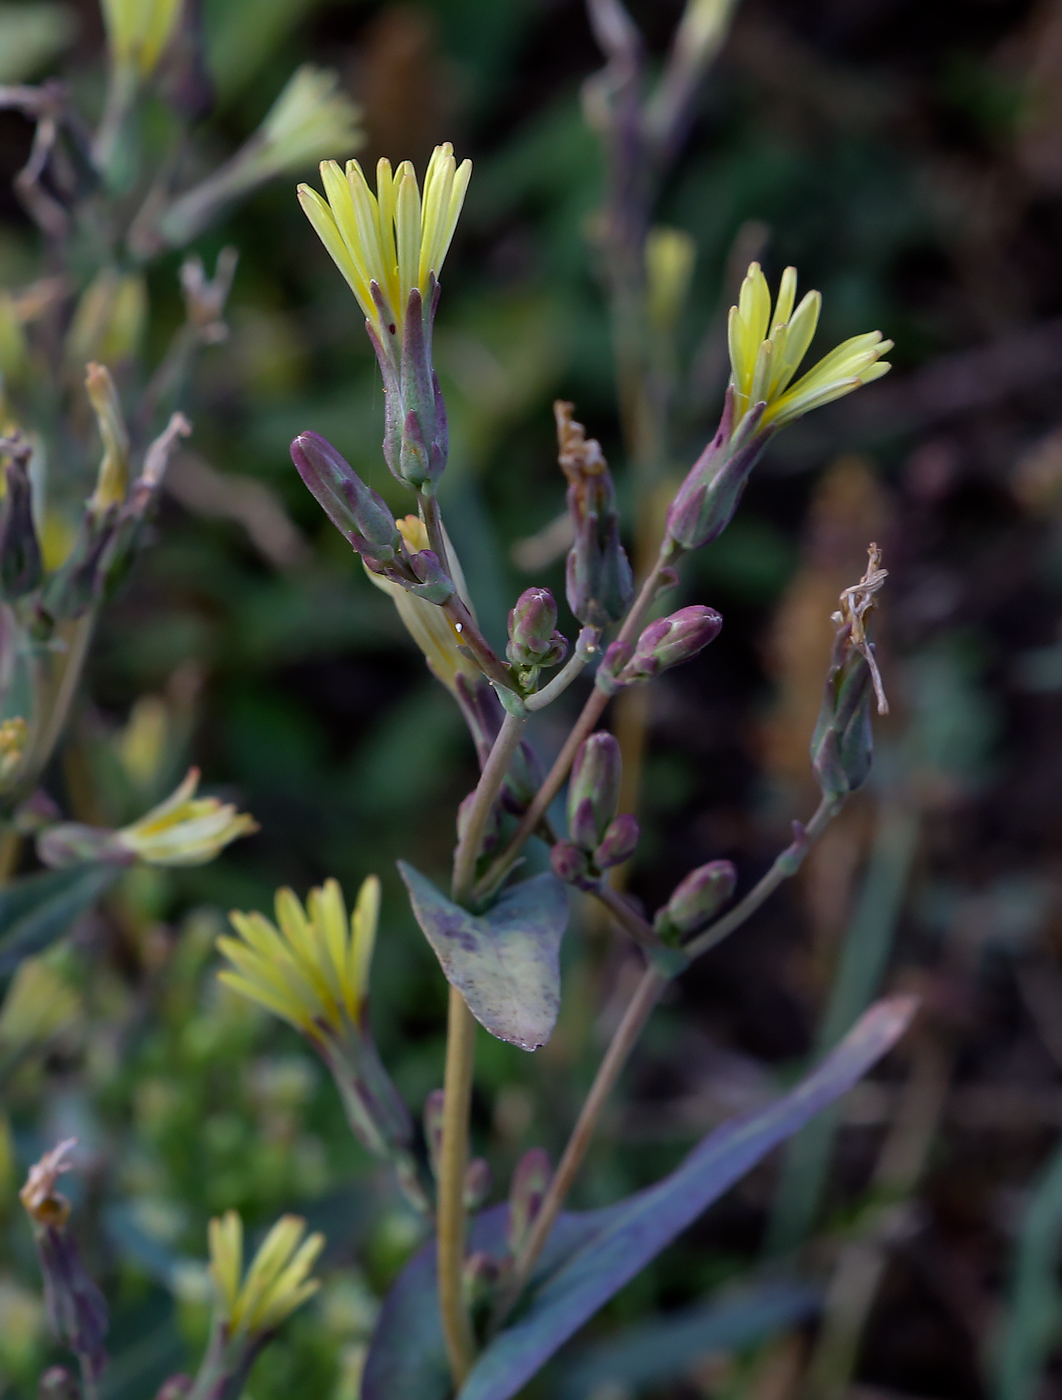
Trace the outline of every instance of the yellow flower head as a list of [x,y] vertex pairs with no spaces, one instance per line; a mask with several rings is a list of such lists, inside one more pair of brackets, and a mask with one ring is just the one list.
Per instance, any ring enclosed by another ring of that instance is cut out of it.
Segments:
[[[452,693],[456,693],[457,678],[462,675],[473,688],[483,676],[477,664],[458,650],[461,639],[454,624],[440,606],[412,594],[409,590],[366,568],[366,573],[371,582],[391,597],[403,623],[425,657],[431,671]],[[418,516],[410,515],[395,522],[410,552],[419,552],[430,548],[426,528]],[[464,578],[455,552],[448,540],[448,562],[457,591],[474,615]]]
[[222,1217],[212,1219],[209,1226],[210,1269],[216,1292],[218,1312],[230,1335],[236,1333],[254,1336],[271,1332],[318,1290],[319,1281],[308,1276],[326,1241],[319,1232],[305,1238],[305,1220],[286,1214],[272,1227],[241,1282],[243,1267],[243,1233],[241,1217],[231,1209]]
[[88,503],[89,509],[98,516],[112,506],[120,504],[125,500],[128,483],[129,437],[114,381],[106,366],[92,362],[86,366],[86,389],[95,414],[104,449],[98,473],[96,488]]
[[167,866],[199,865],[211,861],[233,840],[258,830],[258,825],[251,816],[215,798],[194,798],[200,776],[198,768],[192,768],[176,791],[165,801],[136,822],[115,832],[115,840],[147,864]]
[[132,67],[142,79],[147,78],[154,70],[179,20],[182,0],[102,0],[103,16],[113,62],[120,67]]
[[877,331],[849,338],[794,383],[790,383],[815,334],[821,307],[821,293],[810,290],[794,309],[798,273],[791,266],[784,271],[772,317],[770,289],[758,263],[753,262],[742,285],[737,306],[731,308],[728,329],[729,346],[735,402],[733,426],[735,430],[750,407],[763,400],[768,404],[760,425],[781,426],[886,374],[891,366],[880,359],[894,345]]
[[[305,183],[297,188],[302,208],[354,293],[366,317],[372,322],[381,344],[387,344],[387,332],[401,339],[411,290],[418,287],[426,306],[430,300],[429,277],[438,279],[462,206],[472,170],[469,159],[457,165],[450,142],[435,148],[425,176],[422,198],[411,161],[402,161],[394,172],[386,158],[377,163],[377,194],[371,192],[359,162],[348,161],[345,175],[335,161],[321,162],[325,199]],[[379,289],[379,303],[374,295],[372,283]]]
[[275,899],[276,925],[259,913],[231,912],[230,919],[240,938],[220,937],[217,946],[233,967],[218,973],[223,983],[274,1012],[300,1030],[317,1038],[324,1029],[341,1032],[361,1024],[367,999],[370,966],[378,921],[381,885],[374,875],[364,880],[349,925],[340,885],[332,878],[310,892],[304,908],[290,888],[278,889]]
[[79,999],[76,992],[39,956],[23,959],[11,983],[0,1011],[0,1050],[17,1053],[36,1045],[43,1045],[72,1022],[79,1012]]

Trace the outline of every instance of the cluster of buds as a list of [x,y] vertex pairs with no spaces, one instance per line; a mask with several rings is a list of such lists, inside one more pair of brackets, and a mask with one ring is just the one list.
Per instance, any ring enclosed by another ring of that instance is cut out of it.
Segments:
[[385,395],[384,457],[395,477],[417,490],[432,493],[444,469],[448,454],[448,434],[445,408],[432,361],[432,334],[439,293],[438,278],[455,229],[471,174],[471,161],[458,165],[449,142],[434,149],[425,177],[422,199],[412,164],[405,160],[394,171],[386,159],[378,161],[376,194],[371,191],[358,161],[348,161],[345,174],[334,160],[320,165],[325,198],[306,185],[299,185],[299,198],[305,213],[350,286],[366,317],[366,328],[379,360]]
[[221,936],[217,947],[232,966],[218,974],[224,984],[284,1019],[305,1035],[330,1069],[353,1132],[371,1153],[394,1166],[403,1189],[420,1210],[426,1205],[411,1152],[413,1128],[410,1116],[382,1063],[372,1037],[368,1014],[369,973],[379,917],[380,885],[375,875],[365,879],[349,921],[341,888],[334,879],[310,891],[304,907],[290,888],[278,890],[275,897],[275,924],[260,913],[233,912],[229,917],[238,937]]
[[598,886],[607,870],[628,860],[636,849],[640,835],[638,822],[632,814],[618,814],[622,769],[619,745],[611,734],[603,731],[590,735],[580,748],[573,765],[568,792],[568,839],[556,842],[551,850],[551,865],[557,877],[581,889],[592,890]]
[[736,869],[730,861],[718,860],[699,867],[688,874],[673,891],[668,901],[655,915],[654,928],[663,942],[672,946],[679,946],[688,937],[703,929],[732,897],[736,882]]
[[875,700],[879,715],[888,714],[888,706],[872,646],[866,635],[866,620],[888,573],[880,567],[881,550],[871,543],[867,568],[861,581],[841,593],[842,608],[831,616],[837,627],[820,711],[811,742],[811,762],[825,800],[837,802],[863,785],[870,772],[873,755],[871,707]]
[[556,628],[558,614],[555,600],[549,589],[533,587],[523,592],[508,617],[508,643],[506,651],[507,659],[517,670],[521,685],[526,689],[533,685],[539,670],[556,666],[564,659],[568,645],[567,640]]
[[[69,1138],[47,1153],[31,1169],[19,1196],[33,1227],[35,1243],[44,1282],[46,1308],[51,1328],[57,1340],[77,1356],[86,1390],[94,1395],[108,1359],[104,1343],[109,1324],[108,1309],[100,1290],[86,1270],[70,1226],[71,1207],[68,1199],[57,1191],[58,1177],[72,1169],[71,1155],[77,1140]],[[71,1376],[62,1371],[67,1396],[78,1397],[80,1393]],[[52,1382],[58,1384],[61,1368],[57,1368]]]
[[626,686],[651,681],[665,670],[693,658],[719,635],[723,620],[717,611],[705,605],[692,605],[652,622],[645,628],[634,646],[618,640],[609,646],[598,670],[596,684],[609,695]]
[[586,438],[584,426],[572,419],[573,404],[556,400],[554,408],[557,429],[560,465],[568,481],[567,503],[575,537],[566,563],[566,594],[572,613],[585,625],[601,629],[623,617],[633,597],[633,577],[629,561],[621,542],[615,492],[609,468],[598,441]]
[[731,377],[719,430],[686,477],[667,514],[667,537],[678,550],[693,550],[718,538],[733,517],[754,466],[774,433],[812,410],[829,403],[884,375],[891,366],[880,358],[893,346],[876,331],[848,339],[793,383],[794,376],[815,335],[821,308],[821,294],[809,291],[794,309],[798,276],[792,266],[784,271],[773,313],[768,285],[758,263],[752,263],[740,291],[738,306],[731,308],[728,330]]
[[91,860],[123,865],[138,862],[158,866],[193,866],[210,862],[231,842],[258,830],[258,825],[248,813],[240,813],[235,806],[213,798],[195,797],[200,775],[198,768],[192,768],[171,796],[135,822],[116,830],[66,822],[47,827],[37,838],[37,851],[43,863],[57,869]]

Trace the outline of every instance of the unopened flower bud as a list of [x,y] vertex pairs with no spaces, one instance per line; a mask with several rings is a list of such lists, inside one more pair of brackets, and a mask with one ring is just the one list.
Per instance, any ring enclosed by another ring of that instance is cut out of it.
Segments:
[[757,432],[764,410],[762,402],[751,408],[733,432],[733,389],[728,389],[723,415],[717,433],[691,469],[672,503],[667,516],[667,534],[672,541],[686,550],[692,550],[714,541],[725,529],[732,519],[753,469],[774,430],[771,426]]
[[693,657],[717,637],[722,626],[722,616],[712,608],[701,605],[692,605],[651,623],[642,632],[630,661],[621,673],[619,680],[648,680],[662,671]]
[[443,1088],[430,1091],[425,1101],[423,1113],[423,1125],[429,1161],[433,1174],[438,1178],[442,1143],[445,1096]]
[[562,660],[567,648],[567,640],[556,630],[557,605],[549,589],[534,587],[524,591],[509,614],[509,640],[506,653],[508,660],[515,666],[522,668],[554,666]]
[[155,1400],[181,1400],[191,1392],[194,1382],[192,1377],[182,1372],[166,1378],[156,1395]]
[[464,1205],[469,1212],[475,1212],[484,1204],[490,1193],[492,1182],[492,1172],[485,1158],[474,1158],[468,1165],[465,1175],[464,1186]]
[[363,482],[337,450],[322,435],[306,430],[291,443],[291,457],[304,483],[340,532],[364,558],[377,566],[391,564],[401,546],[401,538],[392,513],[383,499]]
[[580,748],[572,768],[568,794],[568,811],[569,833],[570,839],[589,853],[598,847],[617,812],[622,771],[621,753],[616,739],[605,730],[589,735]]
[[10,455],[5,471],[6,490],[0,515],[0,592],[5,601],[12,601],[34,590],[42,579],[42,559],[33,517],[31,490],[28,474],[28,467],[31,451],[28,444],[12,438],[5,444],[0,444],[0,453],[6,448]]
[[736,869],[730,861],[718,860],[699,867],[686,876],[676,888],[665,906],[657,912],[654,922],[657,931],[665,942],[673,942],[704,927],[732,897],[736,882]]
[[532,1148],[520,1159],[513,1173],[510,1189],[508,1227],[507,1234],[510,1251],[514,1254],[518,1252],[538,1214],[553,1174],[549,1156],[543,1148]]
[[409,562],[413,573],[418,582],[411,584],[404,584],[414,595],[425,599],[430,602],[441,605],[455,593],[455,585],[436,554],[431,549],[410,555]]
[[628,682],[620,678],[623,671],[633,654],[633,647],[628,643],[617,639],[608,646],[597,671],[595,683],[605,694],[611,695]]
[[625,813],[619,815],[611,822],[593,856],[594,865],[601,871],[624,863],[635,853],[640,837],[640,826],[633,814]]
[[588,853],[573,842],[561,840],[554,843],[550,852],[551,869],[558,879],[579,889],[592,890],[598,885],[599,878],[592,870]]
[[42,1376],[38,1384],[38,1400],[81,1400],[81,1391],[77,1380],[69,1369],[60,1365],[50,1367]]

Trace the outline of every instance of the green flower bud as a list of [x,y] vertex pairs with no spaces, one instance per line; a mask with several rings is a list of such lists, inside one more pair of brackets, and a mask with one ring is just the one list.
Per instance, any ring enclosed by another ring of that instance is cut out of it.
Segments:
[[655,928],[664,941],[673,944],[706,926],[732,897],[737,878],[734,864],[725,860],[717,860],[695,869],[680,882],[663,908],[657,912],[654,921]]
[[619,745],[610,733],[600,731],[590,736],[581,746],[572,768],[568,796],[569,836],[577,845],[588,852],[596,851],[617,813],[622,769]]

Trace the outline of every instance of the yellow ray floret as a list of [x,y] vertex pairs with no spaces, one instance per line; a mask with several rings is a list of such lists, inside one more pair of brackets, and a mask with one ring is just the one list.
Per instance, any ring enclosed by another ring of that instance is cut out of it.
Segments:
[[[403,160],[393,172],[389,160],[381,159],[377,166],[377,188],[374,196],[358,161],[348,161],[345,174],[335,161],[323,161],[320,167],[325,197],[304,183],[297,188],[301,206],[383,342],[392,325],[401,338],[410,291],[416,286],[427,300],[430,273],[438,279],[462,207],[472,169],[469,159],[457,165],[450,142],[435,148],[426,172],[422,199],[412,163]],[[373,296],[371,284],[376,282],[384,304],[382,311]]]
[[300,1030],[315,1036],[329,1028],[340,1032],[359,1025],[364,1015],[372,953],[378,924],[380,885],[376,876],[364,880],[349,925],[341,887],[333,878],[309,892],[305,908],[289,888],[278,889],[275,899],[276,924],[259,913],[232,912],[229,918],[240,938],[220,937],[217,946],[233,967],[218,973],[223,983],[274,1012]]
[[325,1243],[324,1235],[314,1234],[305,1238],[305,1222],[299,1217],[287,1214],[275,1224],[260,1247],[245,1277],[241,1280],[243,1265],[243,1233],[241,1217],[231,1209],[223,1217],[212,1219],[209,1228],[210,1267],[216,1293],[219,1313],[231,1334],[259,1335],[272,1331],[318,1289],[320,1282],[308,1276]]
[[237,838],[258,831],[258,825],[249,814],[238,812],[235,806],[223,803],[215,798],[194,798],[200,776],[198,768],[192,768],[176,791],[165,801],[136,822],[117,831],[114,838],[147,864],[170,866],[199,865],[214,859],[224,847]]
[[880,359],[894,344],[876,331],[852,337],[833,350],[795,383],[791,382],[814,337],[821,308],[821,293],[810,290],[796,306],[797,270],[789,266],[783,274],[772,316],[770,289],[758,263],[753,262],[742,285],[737,306],[731,308],[728,326],[731,378],[735,399],[734,425],[735,429],[750,407],[763,400],[767,405],[761,424],[781,426],[886,374],[891,366]]

